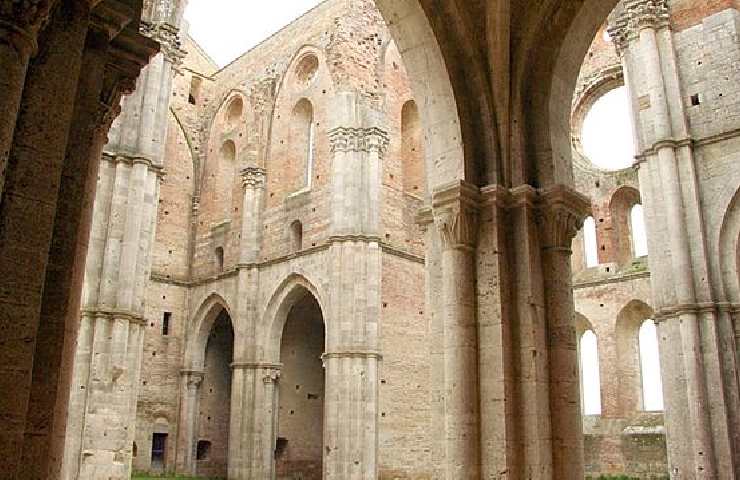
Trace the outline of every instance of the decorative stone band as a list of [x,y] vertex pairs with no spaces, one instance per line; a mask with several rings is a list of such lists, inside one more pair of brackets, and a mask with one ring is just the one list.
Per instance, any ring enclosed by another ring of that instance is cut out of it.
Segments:
[[0,0],[0,39],[27,55],[32,55],[37,49],[36,35],[38,31],[48,19],[51,8],[55,4],[55,0],[28,0],[24,1],[14,0]]
[[638,38],[641,30],[650,28],[656,30],[670,26],[670,11],[666,0],[626,0],[622,7],[618,9],[610,20],[608,32],[614,41],[617,51],[621,54],[632,40]]
[[279,363],[261,362],[233,362],[231,365],[232,370],[240,370],[263,371],[266,373],[262,379],[264,384],[274,384],[278,382],[281,375],[283,365]]
[[281,363],[261,362],[234,362],[230,364],[230,365],[233,370],[276,370],[280,371],[283,366]]
[[263,189],[265,185],[266,173],[265,169],[257,167],[245,167],[240,173],[242,180],[243,188]]
[[186,384],[187,388],[192,389],[196,389],[200,387],[205,376],[204,372],[199,370],[194,370],[184,369],[180,371],[180,375],[186,380]]
[[716,314],[723,313],[736,314],[740,313],[740,304],[725,302],[702,302],[704,303],[682,304],[662,307],[655,313],[654,318],[655,322],[659,323],[685,315],[695,315]]
[[329,352],[322,354],[321,358],[325,367],[327,360],[336,359],[369,359],[378,361],[382,361],[383,357],[381,353],[377,351],[361,350],[345,350],[347,351]]
[[83,317],[94,318],[101,318],[109,320],[123,320],[127,321],[131,324],[140,325],[146,325],[146,319],[141,315],[133,312],[121,310],[100,308],[99,309],[89,308],[84,308],[80,310]]
[[376,152],[382,157],[385,153],[389,144],[389,137],[386,131],[376,127],[366,128],[360,128],[338,127],[329,132],[330,147],[332,152]]
[[353,242],[370,243],[381,243],[381,239],[379,236],[375,235],[351,234],[346,235],[333,235],[328,238],[328,244],[341,243]]
[[173,64],[177,69],[182,63],[187,53],[182,47],[178,28],[166,22],[158,22],[154,23],[145,21],[141,21],[140,32],[145,36],[159,43],[162,52],[165,58]]
[[691,146],[694,142],[689,138],[679,139],[680,140],[672,139],[667,139],[659,140],[639,154],[635,156],[636,162],[636,166],[638,166],[652,157],[658,154],[659,151],[666,148],[676,149],[684,147]]
[[103,152],[101,160],[114,164],[121,163],[131,166],[138,165],[145,165],[147,169],[155,173],[160,177],[164,177],[166,173],[163,167],[158,165],[154,165],[151,159],[141,156],[135,156],[110,152]]
[[481,198],[479,189],[473,185],[462,181],[460,181],[435,190],[432,197],[432,213],[435,225],[442,241],[442,247],[446,250],[453,249],[474,250],[477,243],[478,223]]

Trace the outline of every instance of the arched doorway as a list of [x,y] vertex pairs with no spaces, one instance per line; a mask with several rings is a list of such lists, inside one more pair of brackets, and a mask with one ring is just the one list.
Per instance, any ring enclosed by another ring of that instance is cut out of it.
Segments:
[[315,297],[307,291],[303,291],[301,298],[290,309],[282,334],[280,350],[280,360],[282,368],[279,384],[279,394],[278,425],[275,449],[276,478],[301,478],[305,480],[320,480],[322,476],[324,399],[325,379],[322,358],[325,342],[325,332],[324,321],[321,309]]
[[208,334],[205,350],[205,361],[203,371],[203,380],[199,390],[198,433],[196,439],[196,471],[198,475],[210,478],[226,478],[228,470],[228,444],[231,412],[230,411],[231,383],[232,377],[231,364],[233,360],[234,332],[230,316],[225,309],[221,309]]

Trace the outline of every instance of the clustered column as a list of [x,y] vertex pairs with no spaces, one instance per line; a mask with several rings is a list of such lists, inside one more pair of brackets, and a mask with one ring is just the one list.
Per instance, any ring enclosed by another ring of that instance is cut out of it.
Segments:
[[[659,332],[664,393],[666,401],[666,423],[669,463],[672,476],[701,479],[732,479],[740,457],[737,449],[740,428],[737,367],[734,349],[723,347],[732,336],[732,321],[716,298],[709,271],[697,173],[680,83],[668,3],[664,0],[627,0],[612,17],[610,31],[620,54],[631,94],[639,108],[635,113],[637,129],[639,181],[646,212],[650,252],[666,252],[650,256],[651,280]],[[689,238],[688,224],[697,225],[697,237]]]
[[0,305],[0,341],[13,356],[3,361],[0,391],[15,392],[15,399],[0,406],[2,444],[11,446],[0,470],[0,476],[10,478],[59,478],[61,468],[72,356],[79,318],[79,291],[97,163],[90,161],[98,154],[122,94],[130,91],[140,70],[156,49],[156,44],[138,34],[138,24],[110,1],[93,9],[85,2],[61,1],[44,28],[44,48],[31,60],[38,27],[45,22],[53,2],[12,2],[0,11],[0,54],[2,61],[0,104],[7,114],[0,128],[0,150],[5,181],[0,212],[0,269],[6,285]]
[[180,404],[177,441],[178,447],[176,462],[176,470],[178,474],[191,475],[196,475],[196,457],[199,411],[200,387],[204,377],[204,372],[197,370],[183,370],[179,373],[181,378],[180,397]]
[[107,478],[126,479],[130,476],[133,444],[135,436],[137,396],[142,357],[144,329],[147,321],[143,318],[156,220],[160,182],[163,178],[164,145],[161,139],[166,137],[173,70],[182,57],[177,38],[177,29],[164,22],[144,25],[145,34],[161,42],[163,52],[148,65],[137,85],[135,93],[124,102],[121,113],[111,130],[105,152],[99,159],[100,170],[93,214],[82,298],[81,334],[78,342],[71,391],[70,427],[67,431],[64,476],[68,480]]
[[443,398],[445,433],[445,478],[464,478],[474,480],[480,478],[478,359],[478,327],[476,319],[475,269],[478,222],[479,194],[477,188],[462,183],[458,188],[448,189],[441,195],[435,195],[433,202],[434,221],[441,239],[441,268],[442,272],[441,307],[444,367]]
[[[363,100],[353,94],[346,93],[339,96],[337,117],[347,123],[330,130],[330,143],[333,156],[332,167],[332,234],[329,255],[330,262],[328,283],[331,287],[329,304],[325,311],[327,330],[326,352],[323,357],[326,383],[324,423],[324,477],[329,480],[373,480],[377,477],[379,364],[381,357],[379,350],[379,336],[381,268],[381,251],[379,242],[381,162],[388,145],[387,133],[376,126],[364,126],[361,112],[365,106]],[[364,283],[355,282],[357,278],[365,279]]]
[[282,365],[258,362],[235,362],[232,366],[232,412],[229,443],[229,478],[238,479],[274,479],[275,468],[274,453],[277,435],[279,380]]

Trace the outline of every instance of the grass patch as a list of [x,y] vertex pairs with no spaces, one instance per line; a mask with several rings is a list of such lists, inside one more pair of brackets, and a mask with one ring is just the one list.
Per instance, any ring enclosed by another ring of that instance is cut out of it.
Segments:
[[196,477],[180,475],[168,474],[148,474],[136,472],[132,474],[131,480],[226,480],[222,478],[206,477]]

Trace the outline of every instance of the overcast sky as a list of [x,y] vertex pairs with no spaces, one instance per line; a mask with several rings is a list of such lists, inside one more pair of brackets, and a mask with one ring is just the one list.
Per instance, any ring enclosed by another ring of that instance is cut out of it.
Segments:
[[321,2],[321,0],[190,0],[184,16],[190,25],[190,34],[221,67],[226,65]]
[[605,169],[614,170],[629,167],[634,163],[635,149],[629,101],[629,93],[625,87],[620,87],[608,92],[595,102],[585,119],[582,132],[582,142],[585,153],[592,162]]

